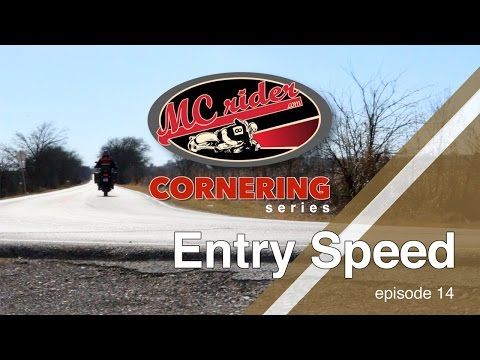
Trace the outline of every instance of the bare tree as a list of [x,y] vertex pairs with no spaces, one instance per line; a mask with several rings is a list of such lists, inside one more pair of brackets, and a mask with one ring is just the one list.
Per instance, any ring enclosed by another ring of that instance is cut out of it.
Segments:
[[[55,126],[50,123],[43,123],[27,134],[20,133],[16,133],[13,142],[13,146],[0,146],[0,178],[2,190],[6,195],[18,193],[18,185],[21,181],[28,191],[36,191],[40,189],[53,189],[66,184],[74,184],[79,183],[89,176],[82,168],[82,161],[76,153],[66,150],[62,144],[66,140],[65,130],[58,130]],[[22,177],[19,178],[20,165],[17,160],[17,155],[20,150],[26,152],[25,170],[22,170]]]
[[122,138],[116,138],[108,140],[106,144],[101,149],[99,156],[105,151],[108,151],[115,161],[119,169],[118,183],[123,184],[133,182],[138,183],[144,176],[150,161],[148,154],[150,147],[143,139],[132,137],[124,137]]
[[2,187],[3,173],[8,169],[6,155],[2,149],[3,147],[0,143],[0,196],[1,198],[2,191]]
[[19,132],[15,133],[15,143],[17,148],[26,152],[28,157],[35,158],[47,148],[61,145],[67,138],[64,130],[59,130],[51,123],[45,122],[40,125],[33,131],[29,134],[25,135]]
[[7,172],[17,168],[18,166],[14,157],[14,153],[11,148],[8,147],[2,144],[0,144],[0,196],[1,198],[2,190],[2,183],[4,178],[4,174]]
[[352,198],[363,188],[388,160],[391,156],[418,127],[424,117],[419,113],[419,103],[427,98],[421,96],[424,89],[408,90],[401,93],[398,89],[398,83],[399,77],[388,79],[378,75],[366,82],[362,82],[351,72],[354,88],[350,90],[348,97],[339,97],[329,94],[335,115],[335,120],[328,138],[323,147],[324,156],[334,162],[338,171],[338,176],[342,181],[347,200]]

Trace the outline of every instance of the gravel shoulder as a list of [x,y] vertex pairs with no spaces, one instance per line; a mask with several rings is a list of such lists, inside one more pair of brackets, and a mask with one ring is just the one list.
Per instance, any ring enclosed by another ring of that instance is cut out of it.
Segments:
[[227,270],[219,269],[179,270],[173,268],[173,262],[169,260],[155,261],[85,261],[42,259],[0,258],[0,314],[56,314],[60,315],[75,314],[240,314],[259,296],[271,281],[271,273],[277,269],[273,263],[265,263],[261,269],[249,270],[234,268]]

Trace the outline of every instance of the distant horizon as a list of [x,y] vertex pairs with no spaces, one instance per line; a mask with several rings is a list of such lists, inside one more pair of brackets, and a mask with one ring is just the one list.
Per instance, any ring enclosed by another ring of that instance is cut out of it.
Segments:
[[362,81],[367,80],[379,72],[388,77],[402,74],[399,83],[400,91],[426,87],[434,94],[452,93],[477,69],[480,56],[480,46],[358,46],[0,46],[0,143],[11,145],[15,132],[29,133],[42,122],[49,122],[58,128],[67,130],[66,148],[77,152],[86,166],[91,167],[96,159],[102,145],[112,138],[131,136],[144,139],[151,147],[150,156],[152,163],[157,166],[173,159],[172,154],[157,143],[148,130],[147,115],[151,105],[163,93],[175,85],[194,78],[215,73],[244,71],[265,73],[286,77],[304,84],[321,93],[327,92],[340,93],[352,85],[347,71],[352,70]]

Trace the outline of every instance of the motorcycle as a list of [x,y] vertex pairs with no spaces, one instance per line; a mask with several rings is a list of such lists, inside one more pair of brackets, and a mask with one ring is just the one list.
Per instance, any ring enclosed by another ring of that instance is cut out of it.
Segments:
[[261,147],[255,140],[251,139],[249,144],[244,143],[243,141],[239,141],[236,145],[228,145],[221,141],[219,139],[216,133],[210,132],[204,132],[194,136],[190,136],[189,141],[187,145],[188,150],[194,153],[196,153],[202,150],[207,150],[214,151],[215,153],[219,152],[228,153],[240,153],[246,150],[250,150],[257,151]]
[[99,190],[103,192],[105,198],[106,197],[108,196],[108,192],[112,190],[114,187],[116,171],[115,169],[110,169],[112,170],[98,168],[94,170],[95,180],[95,182],[98,184]]

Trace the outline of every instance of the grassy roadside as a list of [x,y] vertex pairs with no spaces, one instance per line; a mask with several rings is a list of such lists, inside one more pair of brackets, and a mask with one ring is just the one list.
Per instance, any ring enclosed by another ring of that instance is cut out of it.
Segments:
[[[272,201],[268,202],[261,200],[200,200],[190,199],[185,201],[181,201],[170,199],[168,203],[175,206],[200,211],[235,216],[285,220],[308,221],[331,221],[331,215],[320,213],[313,214],[307,213],[300,213],[298,209],[294,212],[279,213],[275,208],[280,204],[284,203],[288,209],[287,203],[280,201]],[[126,188],[144,193],[149,195],[148,186],[129,184],[127,185],[121,185]],[[272,213],[267,213],[264,207],[268,204],[272,204],[274,209]]]

